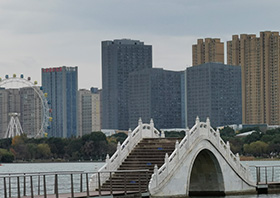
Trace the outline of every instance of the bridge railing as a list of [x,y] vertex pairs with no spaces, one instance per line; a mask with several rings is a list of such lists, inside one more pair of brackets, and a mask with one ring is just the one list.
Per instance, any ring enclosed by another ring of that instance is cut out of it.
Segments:
[[[122,163],[127,157],[137,144],[144,138],[157,138],[164,137],[164,134],[161,134],[154,126],[154,124],[152,118],[149,124],[143,124],[141,118],[138,123],[138,126],[131,133],[131,129],[128,133],[128,136],[121,146],[119,142],[115,153],[113,154],[111,158],[110,159],[108,154],[106,157],[106,161],[103,167],[99,170],[100,172],[109,170],[113,171],[117,170]],[[90,183],[91,189],[96,189],[97,174],[92,174]],[[109,179],[109,175],[107,176],[103,176],[100,181],[101,181],[101,185],[107,180]]]
[[149,188],[157,188],[161,185],[166,181],[168,176],[173,174],[169,174],[176,169],[180,162],[188,152],[195,142],[202,139],[208,139],[217,149],[225,158],[228,163],[238,174],[252,185],[255,185],[251,181],[251,177],[250,172],[247,167],[243,166],[240,162],[239,154],[237,153],[236,155],[231,152],[229,142],[225,143],[222,139],[218,130],[216,132],[210,125],[210,120],[207,118],[206,122],[200,122],[199,118],[197,118],[194,126],[189,130],[187,128],[185,137],[182,139],[180,143],[176,142],[175,149],[169,157],[166,153],[165,162],[159,169],[156,165],[154,172],[150,181]]

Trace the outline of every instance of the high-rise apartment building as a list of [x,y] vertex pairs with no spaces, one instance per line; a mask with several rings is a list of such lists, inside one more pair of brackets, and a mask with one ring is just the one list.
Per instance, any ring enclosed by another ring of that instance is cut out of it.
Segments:
[[5,135],[6,130],[10,120],[9,113],[20,113],[20,93],[19,89],[10,89],[0,88],[0,138],[3,138]]
[[220,63],[206,63],[201,65],[190,67],[186,69],[186,106],[187,112],[186,114],[187,126],[191,127],[194,125],[197,115],[202,121],[209,117],[213,127],[235,124],[241,124],[242,118],[241,86],[241,66],[235,66],[227,65]]
[[91,88],[92,98],[92,131],[101,131],[101,114],[102,116],[101,106],[102,90],[100,90],[96,88]]
[[127,130],[129,127],[128,104],[128,77],[129,73],[135,71],[139,71],[145,68],[152,68],[152,45],[144,45],[144,43],[137,40],[121,39],[122,40],[106,41],[102,41],[102,129],[114,129]]
[[25,87],[21,88],[15,88],[9,89],[1,88],[0,91],[0,138],[4,138],[9,123],[11,118],[10,115],[12,113],[17,113],[19,116],[19,120],[24,133],[29,137],[35,137],[41,128],[42,120],[42,112],[43,110],[41,101],[38,95],[32,87]]
[[243,124],[262,124],[264,123],[272,125],[280,125],[280,92],[279,88],[280,80],[280,49],[279,32],[274,32],[267,31],[263,32],[260,32],[260,38],[253,34],[247,35],[249,34],[234,35],[232,36],[232,40],[227,42],[227,60],[228,64],[237,65],[241,65],[242,69],[242,86]]
[[52,111],[51,115],[53,119],[50,128],[48,132],[48,137],[70,137],[79,135],[77,132],[78,128],[77,113],[78,105],[77,107],[78,91],[78,67],[71,67],[61,66],[63,67],[42,68],[42,84],[44,92],[48,94],[48,99],[50,102],[50,107]]
[[128,77],[129,85],[129,124],[130,128],[134,128],[138,125],[138,121],[141,116],[143,122],[148,123],[152,117],[156,127],[159,128],[169,129],[172,128],[182,128],[182,106],[181,83],[181,77],[183,72],[173,71],[164,70],[159,68],[148,68],[140,71],[136,71],[129,74],[129,79]]
[[42,102],[40,98],[33,88],[31,87],[25,87],[20,89],[20,109],[21,107],[19,119],[24,133],[29,137],[35,137],[40,130],[42,125],[42,119],[43,111]]
[[194,66],[210,62],[215,62],[224,63],[224,43],[219,40],[221,39],[215,38],[205,38],[205,41],[202,40],[204,39],[199,39],[197,40],[197,44],[194,44],[192,47],[192,54],[193,66]]
[[79,134],[80,136],[96,131],[101,131],[101,116],[100,99],[101,91],[95,88],[91,88],[91,90],[84,90],[86,89],[79,90],[79,100],[78,98],[79,108],[78,114],[79,120]]

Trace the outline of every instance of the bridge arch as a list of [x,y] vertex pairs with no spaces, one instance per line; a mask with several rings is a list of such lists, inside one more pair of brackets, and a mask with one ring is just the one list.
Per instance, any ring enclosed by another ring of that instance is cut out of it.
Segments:
[[196,156],[193,160],[191,164],[189,179],[187,180],[189,184],[188,194],[191,196],[214,195],[220,195],[224,196],[225,194],[224,182],[222,170],[217,158],[215,156],[210,150],[206,149],[203,149],[198,152]]

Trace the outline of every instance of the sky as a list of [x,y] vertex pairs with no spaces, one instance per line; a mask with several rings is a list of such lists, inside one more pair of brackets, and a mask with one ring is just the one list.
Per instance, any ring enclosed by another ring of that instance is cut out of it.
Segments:
[[153,66],[176,71],[184,70],[192,64],[192,45],[196,43],[198,38],[220,38],[225,44],[234,34],[255,34],[259,36],[260,31],[279,31],[280,5],[280,0],[145,0],[46,0],[42,1],[36,0],[0,0],[0,77],[16,74],[23,74],[41,83],[41,68],[65,66],[78,66],[78,88],[88,89],[92,87],[102,88],[101,69],[101,41],[119,39],[124,38],[143,41],[146,45],[152,45],[153,51]]

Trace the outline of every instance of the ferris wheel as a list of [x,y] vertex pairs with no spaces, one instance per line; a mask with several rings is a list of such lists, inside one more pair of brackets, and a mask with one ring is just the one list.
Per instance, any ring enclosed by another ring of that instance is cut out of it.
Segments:
[[[41,85],[41,87],[37,85],[37,81],[32,82],[30,76],[26,79],[25,79],[23,74],[20,75],[20,77],[17,77],[15,73],[11,78],[7,74],[4,79],[0,78],[0,87],[9,88],[15,88],[14,85],[17,88],[22,88],[26,87],[34,90],[34,92],[39,99],[41,106],[40,112],[41,116],[39,120],[41,121],[40,126],[37,127],[37,131],[33,134],[30,136],[35,137],[43,137],[47,135],[47,131],[50,127],[50,123],[52,120],[52,116],[51,118],[50,114],[52,110],[49,107],[50,102],[47,99],[48,94],[43,92],[43,88]],[[13,127],[8,125],[6,133],[7,138],[13,137],[14,135],[7,132],[9,127]],[[9,116],[14,115],[18,116],[18,114],[13,112],[9,112]],[[19,124],[20,123],[15,123],[15,126]],[[12,122],[12,118],[11,116],[11,120]]]

